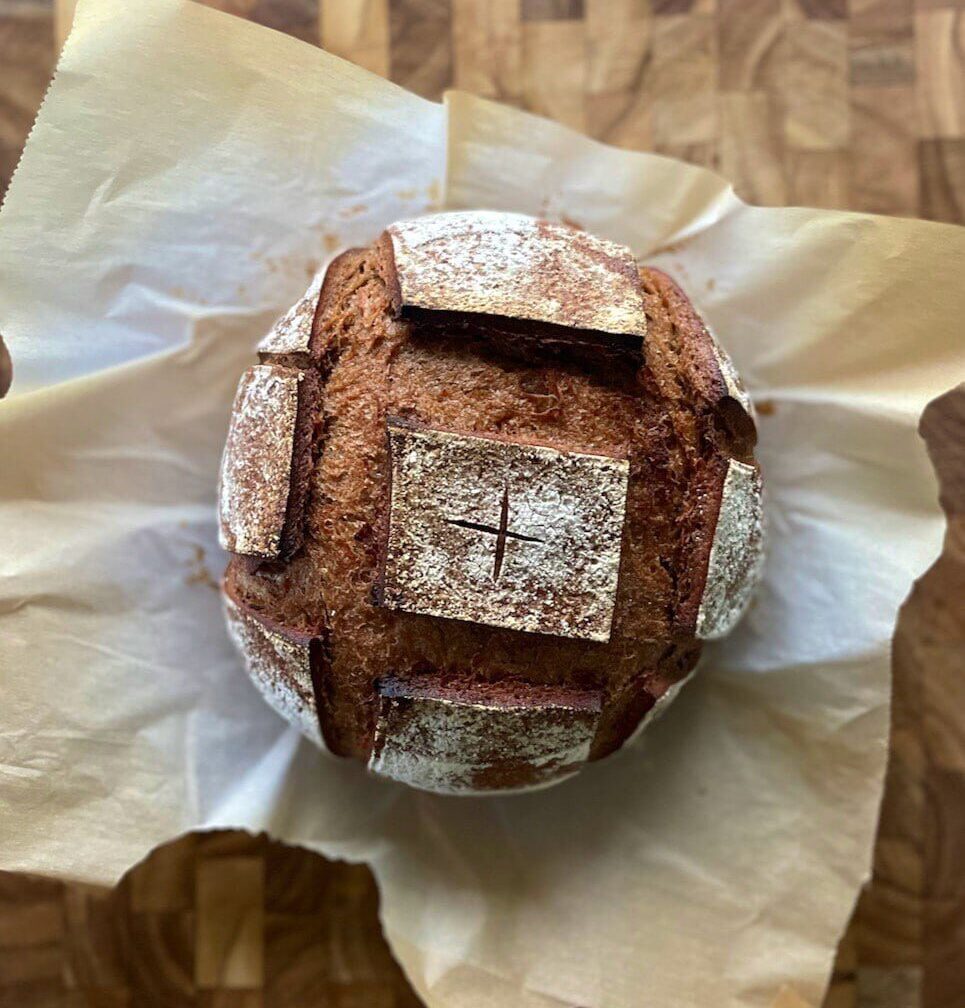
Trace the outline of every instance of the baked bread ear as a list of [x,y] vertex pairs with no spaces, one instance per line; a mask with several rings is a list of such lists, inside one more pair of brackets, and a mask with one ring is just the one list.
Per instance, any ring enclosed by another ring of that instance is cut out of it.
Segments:
[[763,559],[763,483],[759,467],[730,458],[720,489],[715,489],[714,498],[717,502],[717,515],[696,620],[696,635],[701,639],[716,639],[727,635],[740,619],[750,602],[752,589],[758,580]]
[[257,347],[263,361],[279,358],[281,362],[300,363],[304,368],[310,364],[313,353],[312,335],[323,283],[327,270],[322,270],[316,274],[305,294],[285,315],[280,318]]
[[752,452],[757,440],[756,417],[752,401],[732,361],[679,286],[664,271],[649,267],[643,270],[647,280],[659,296],[676,332],[680,351],[680,366],[689,382],[696,403],[714,411],[718,421],[726,426],[736,454],[743,457]]
[[641,351],[646,332],[646,316],[636,263],[629,249],[578,230],[515,214],[478,211],[432,215],[391,225],[383,237],[387,284],[393,308],[403,318],[434,325],[457,322],[460,326],[528,335],[538,333],[544,343],[553,340],[586,342]]
[[333,754],[361,759],[372,771],[425,789],[461,794],[544,786],[617,749],[669,702],[696,664],[703,639],[726,634],[746,606],[760,569],[762,542],[761,479],[754,458],[754,409],[732,365],[682,291],[662,271],[637,267],[630,251],[571,229],[510,214],[457,212],[392,225],[371,247],[338,255],[260,345],[261,362],[242,377],[226,448],[221,493],[223,543],[234,553],[224,582],[229,623],[257,684],[286,715]]
[[670,332],[675,355],[674,378],[684,384],[701,450],[694,460],[690,488],[680,518],[682,551],[678,572],[678,594],[675,621],[678,631],[704,640],[724,637],[737,623],[749,603],[763,563],[763,480],[752,455],[757,438],[755,413],[752,402],[732,362],[677,284],[662,271],[646,267],[641,274],[661,305],[660,321]]

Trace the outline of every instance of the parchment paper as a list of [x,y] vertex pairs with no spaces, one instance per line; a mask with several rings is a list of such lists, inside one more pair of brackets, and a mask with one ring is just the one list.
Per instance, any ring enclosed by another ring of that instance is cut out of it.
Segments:
[[[12,397],[0,405],[0,867],[110,883],[155,845],[193,827],[261,828],[329,855],[371,861],[381,888],[385,932],[408,974],[429,1005],[693,1008],[770,1005],[783,983],[817,1004],[837,939],[868,869],[886,755],[890,639],[899,601],[937,553],[942,529],[933,476],[914,428],[921,408],[962,374],[965,231],[946,226],[841,213],[747,208],[716,174],[659,157],[608,149],[557,126],[459,93],[432,105],[297,41],[177,0],[132,5],[86,0],[0,218],[0,325],[17,365]],[[387,222],[438,206],[503,208],[572,219],[674,273],[733,355],[762,407],[760,454],[769,489],[770,554],[764,584],[750,614],[641,743],[550,791],[500,799],[442,799],[369,778],[357,764],[324,758],[264,706],[225,637],[214,583],[224,564],[214,533],[215,477],[233,389],[259,338],[336,247],[372,240]]]

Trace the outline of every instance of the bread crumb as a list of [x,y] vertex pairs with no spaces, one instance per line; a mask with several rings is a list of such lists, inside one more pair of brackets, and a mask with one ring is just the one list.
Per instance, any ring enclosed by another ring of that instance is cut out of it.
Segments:
[[[366,203],[356,203],[339,211],[339,216],[343,218],[349,218],[354,217],[366,212],[368,208]],[[403,195],[402,193],[396,193],[401,198],[412,198]]]
[[205,564],[205,549],[198,544],[193,544],[193,558],[186,562],[193,568],[184,581],[188,586],[203,585],[215,591],[219,591],[219,584]]

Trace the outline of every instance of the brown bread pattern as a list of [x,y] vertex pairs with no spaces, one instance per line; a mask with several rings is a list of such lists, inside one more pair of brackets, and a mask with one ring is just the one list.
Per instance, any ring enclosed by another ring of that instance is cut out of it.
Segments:
[[[723,565],[710,562],[732,459],[755,476],[744,483],[761,486],[752,454],[755,435],[751,405],[729,362],[683,293],[664,273],[644,267],[635,274],[647,335],[641,352],[559,338],[558,320],[526,319],[526,331],[511,331],[498,316],[488,328],[483,313],[439,310],[440,315],[405,317],[394,250],[385,236],[369,249],[351,250],[336,258],[294,315],[312,319],[310,339],[263,344],[263,360],[316,375],[320,389],[311,425],[310,470],[303,486],[302,544],[287,560],[234,558],[225,577],[229,590],[255,613],[318,641],[312,672],[322,730],[332,752],[369,761],[396,713],[376,686],[383,681],[476,684],[498,699],[560,688],[600,697],[586,756],[596,760],[620,747],[659,698],[691,672],[700,654],[699,636],[734,621],[759,567],[759,507],[737,509],[754,520],[732,522],[728,543],[748,545],[736,575],[735,550],[717,549]],[[392,457],[387,421],[517,445],[538,445],[562,455],[577,453],[627,460],[627,488],[609,641],[562,637],[551,619],[526,631],[379,606],[390,529]],[[700,617],[702,600],[729,578],[727,619]],[[523,777],[534,764],[519,738],[516,750]],[[500,226],[489,214],[486,227]]]

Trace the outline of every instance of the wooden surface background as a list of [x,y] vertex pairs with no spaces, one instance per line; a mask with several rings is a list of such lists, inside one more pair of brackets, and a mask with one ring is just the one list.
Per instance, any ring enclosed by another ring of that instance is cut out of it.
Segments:
[[[761,204],[800,203],[965,222],[965,0],[321,0],[217,0],[212,5],[317,43],[433,99],[452,85],[552,116],[611,143],[673,155],[722,170],[746,200]],[[380,936],[376,892],[369,872],[239,833],[185,837],[156,851],[111,892],[0,873],[0,1008],[95,1005],[107,1008],[387,1008],[418,1005]],[[863,892],[842,945],[825,1008],[965,1008],[965,386],[926,412],[922,428],[940,473],[949,528],[944,555],[918,583],[902,613],[896,633],[892,755],[872,880]],[[0,0],[0,191],[4,189],[51,74],[57,49],[55,33],[69,23],[69,0]]]

